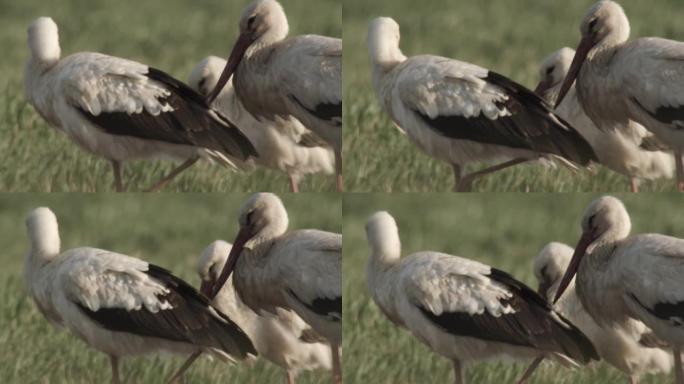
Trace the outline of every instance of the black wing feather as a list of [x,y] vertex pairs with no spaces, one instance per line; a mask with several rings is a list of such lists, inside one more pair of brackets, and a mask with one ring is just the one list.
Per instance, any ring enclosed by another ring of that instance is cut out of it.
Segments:
[[177,144],[190,145],[219,151],[228,156],[243,160],[258,156],[256,150],[247,137],[224,116],[209,107],[204,98],[186,85],[162,71],[149,67],[147,77],[164,85],[171,95],[158,98],[162,102],[168,103],[174,110],[170,112],[164,112],[155,117],[144,110],[139,113],[129,114],[125,112],[103,112],[98,115],[93,115],[80,107],[76,107],[83,116],[109,134],[123,136],[129,136],[149,140],[153,140]]
[[423,121],[440,134],[453,139],[458,139],[530,150],[541,153],[554,154],[581,165],[586,165],[591,161],[597,161],[595,153],[588,142],[573,127],[551,112],[549,105],[530,90],[497,73],[490,71],[484,80],[505,90],[509,99],[496,105],[500,109],[507,109],[511,114],[492,120],[482,114],[469,118],[457,115],[439,116],[433,119],[417,110],[413,110]]
[[342,103],[321,103],[315,106],[315,108],[313,109],[307,107],[298,99],[293,95],[289,96],[299,105],[304,109],[318,118],[322,120],[330,122],[337,126],[341,126],[342,112]]
[[[82,312],[106,329],[117,332],[124,332],[138,335],[194,344],[201,347],[218,349],[238,358],[245,358],[247,354],[256,355],[256,351],[252,343],[245,333],[230,319],[209,303],[208,299],[199,293],[190,285],[173,275],[166,269],[150,264],[147,274],[160,282],[169,289],[169,293],[157,296],[159,300],[167,301],[173,308],[152,313],[144,308],[130,311],[122,308],[101,308],[95,311],[77,302]],[[213,308],[220,319],[213,315],[209,308]]]
[[288,291],[296,300],[313,312],[321,316],[326,317],[333,321],[340,322],[342,317],[342,298],[339,297],[331,299],[327,298],[316,298],[311,303],[307,303],[299,298],[294,291],[290,290]]
[[585,363],[600,359],[590,340],[577,328],[568,321],[557,314],[566,324],[561,324],[551,316],[552,309],[546,300],[531,289],[504,272],[496,269],[492,268],[490,278],[506,286],[512,292],[512,297],[500,300],[502,305],[510,305],[516,312],[496,317],[486,312],[479,315],[473,315],[462,312],[447,312],[437,315],[426,308],[417,306],[427,318],[450,334],[539,349],[544,351],[561,353],[579,362]]

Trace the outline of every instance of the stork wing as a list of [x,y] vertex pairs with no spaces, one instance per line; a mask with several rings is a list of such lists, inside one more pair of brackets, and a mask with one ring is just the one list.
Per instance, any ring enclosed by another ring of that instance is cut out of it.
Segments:
[[409,301],[419,309],[427,319],[445,331],[454,335],[470,337],[538,349],[542,351],[560,353],[585,364],[598,356],[591,343],[582,332],[552,310],[548,303],[535,292],[506,273],[474,261],[437,253],[423,253],[417,255],[404,267],[400,276],[400,285],[409,297]]
[[64,58],[65,69],[59,81],[65,92],[67,103],[75,108],[88,120],[109,134],[135,137],[150,140],[201,147],[241,161],[258,154],[246,136],[227,119],[210,108],[201,96],[179,81],[159,70],[132,61],[94,53],[81,53]]
[[303,35],[290,38],[279,47],[283,51],[276,55],[278,62],[274,63],[281,71],[280,85],[286,90],[291,100],[319,119],[340,127],[342,123],[342,83],[342,41],[338,39],[314,35]]
[[57,279],[65,294],[65,298],[77,306],[84,314],[103,327],[112,331],[133,333],[139,335],[195,344],[199,347],[215,348],[241,359],[256,352],[249,338],[236,324],[209,304],[208,300],[189,285],[166,270],[131,257],[93,248],[80,248],[75,250],[60,267]]
[[[412,113],[414,122],[434,131],[447,138],[465,140],[530,150],[536,152],[561,156],[576,163],[584,165],[596,157],[588,142],[571,126],[551,112],[548,105],[531,91],[503,76],[475,65],[435,56],[417,56],[408,59],[395,70],[399,71],[392,96],[397,102],[391,103],[396,120],[400,125],[409,120]],[[398,116],[402,111],[404,116]]]

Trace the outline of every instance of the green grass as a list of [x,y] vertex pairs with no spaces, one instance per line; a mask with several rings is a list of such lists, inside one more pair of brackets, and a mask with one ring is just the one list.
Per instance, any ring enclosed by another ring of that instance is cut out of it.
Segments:
[[[370,82],[370,66],[366,44],[366,29],[370,20],[378,16],[392,16],[401,25],[401,47],[405,55],[430,54],[445,56],[481,65],[503,74],[531,88],[538,83],[538,65],[544,57],[563,46],[575,47],[579,40],[579,23],[593,0],[572,1],[504,0],[475,1],[471,0],[448,0],[415,2],[411,0],[344,0],[344,108],[345,182],[348,190],[362,192],[421,192],[450,191],[453,185],[451,167],[425,155],[405,137],[398,133],[380,108]],[[595,174],[588,171],[574,173],[566,169],[550,170],[530,165],[521,166],[489,176],[475,183],[474,191],[557,191],[561,192],[628,191],[627,178],[602,168]],[[632,36],[657,36],[684,40],[684,26],[680,19],[682,4],[676,0],[661,0],[654,2],[635,0],[621,0],[632,23]],[[674,183],[665,180],[643,183],[644,191],[674,191]]]
[[[28,212],[36,206],[50,206],[59,218],[63,250],[80,246],[94,246],[138,257],[171,270],[194,286],[200,284],[195,269],[197,258],[206,245],[216,239],[232,241],[237,229],[238,209],[248,195],[240,194],[166,194],[153,196],[138,194],[117,195],[113,194],[5,194],[0,197],[0,265],[0,374],[0,383],[104,383],[110,380],[109,362],[105,355],[95,351],[67,332],[55,329],[43,318],[25,291],[22,273],[25,253],[29,250],[23,222]],[[291,218],[290,228],[318,228],[340,233],[341,199],[335,194],[305,194],[281,195]],[[209,383],[228,382],[252,384],[284,382],[284,373],[277,367],[261,359],[253,367],[242,364],[232,366],[202,358],[188,373],[187,383]],[[161,356],[124,359],[123,370],[125,383],[161,383],[183,362],[182,357]],[[300,383],[321,383],[330,377],[328,371],[302,372]]]
[[[40,16],[51,16],[59,24],[62,53],[66,55],[81,51],[94,51],[135,60],[163,70],[184,81],[193,66],[208,55],[227,56],[237,35],[239,16],[249,0],[159,0],[149,1],[131,0],[109,1],[66,0],[52,1],[30,0],[0,0],[0,25],[4,26],[0,39],[3,55],[0,65],[0,190],[25,192],[112,191],[113,177],[108,162],[84,152],[62,134],[49,127],[25,100],[23,89],[23,67],[28,56],[26,29],[32,20]],[[254,172],[235,173],[216,165],[198,164],[180,177],[165,190],[198,192],[221,191],[288,190],[287,176],[280,172],[260,169]],[[341,37],[342,4],[335,0],[306,1],[296,0],[282,0],[289,19],[292,34],[315,33]],[[140,191],[174,168],[170,162],[134,162],[126,167],[126,180],[130,180],[129,190]],[[334,191],[334,176],[316,175],[305,178],[301,185],[301,191]]]
[[[532,271],[532,260],[546,243],[558,240],[574,246],[580,235],[580,222],[585,208],[598,194],[484,194],[405,194],[389,196],[381,194],[345,195],[343,207],[344,265],[344,373],[346,383],[404,384],[419,383],[446,383],[454,381],[451,366],[447,359],[434,354],[407,331],[396,327],[383,316],[368,294],[365,279],[365,268],[369,253],[364,228],[367,218],[376,210],[387,210],[396,217],[403,246],[402,255],[425,250],[439,251],[477,260],[506,271],[531,286],[537,287]],[[671,213],[684,207],[683,199],[676,194],[646,195],[637,196],[624,194],[617,196],[623,199],[632,217],[633,233],[657,232],[681,237],[684,230],[680,217]],[[605,384],[626,382],[625,375],[604,363],[589,368],[570,370],[548,361],[533,377],[532,384]],[[500,362],[476,363],[467,369],[467,377],[472,384],[513,383],[527,367],[525,363]],[[651,384],[671,382],[672,378],[664,376],[647,376],[642,382]]]

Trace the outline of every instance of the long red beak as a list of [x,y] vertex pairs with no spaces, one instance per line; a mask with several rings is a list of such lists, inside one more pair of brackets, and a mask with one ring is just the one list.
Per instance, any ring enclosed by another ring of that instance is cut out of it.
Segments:
[[212,281],[208,281],[202,280],[200,288],[200,293],[201,293],[208,298],[212,299],[214,297],[210,297],[211,289],[213,288],[214,284]]
[[210,104],[214,101],[233,74],[241,61],[248,47],[252,44],[253,40],[250,36],[241,33],[234,45],[226,65],[215,87],[207,98],[207,103]]
[[209,290],[208,298],[213,299],[231,275],[240,256],[246,242],[250,240],[253,236],[248,228],[242,228],[239,232],[235,239],[227,260],[221,273],[213,286],[213,288]]
[[595,45],[590,35],[582,38],[576,50],[576,53],[570,68],[566,76],[560,91],[554,108],[557,108],[563,100],[569,90],[576,79],[589,52]]
[[575,248],[573,256],[557,290],[553,302],[554,305],[562,295],[576,274],[582,259],[586,255],[586,250],[591,244],[595,240],[593,234],[585,232],[582,235]]

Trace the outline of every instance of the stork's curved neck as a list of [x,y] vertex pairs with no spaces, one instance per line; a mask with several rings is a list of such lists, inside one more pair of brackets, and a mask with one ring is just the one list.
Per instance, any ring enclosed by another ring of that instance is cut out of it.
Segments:
[[55,259],[60,253],[60,238],[58,230],[55,222],[55,225],[41,225],[35,228],[30,228],[29,230],[30,248],[28,257],[31,263],[35,265],[40,266],[48,263]]
[[607,34],[590,50],[587,57],[592,64],[605,66],[609,65],[612,59],[620,48],[628,41],[630,34],[630,26],[626,18],[621,22],[616,24],[611,32]]
[[396,226],[388,226],[384,227],[374,227],[369,230],[368,239],[371,250],[369,265],[373,273],[380,273],[394,265],[400,260],[401,250],[401,244],[398,232]]

